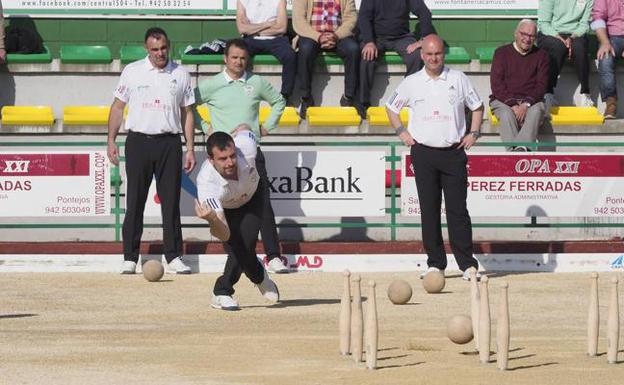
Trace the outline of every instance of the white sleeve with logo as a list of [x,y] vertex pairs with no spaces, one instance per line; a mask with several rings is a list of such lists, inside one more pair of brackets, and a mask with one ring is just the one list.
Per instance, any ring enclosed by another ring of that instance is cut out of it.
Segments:
[[255,134],[251,131],[247,130],[243,130],[238,132],[234,138],[235,147],[240,150],[246,160],[251,163],[253,161],[254,163],[257,153],[257,139]]
[[467,76],[462,72],[460,72],[460,81],[465,105],[472,111],[476,110],[484,104],[482,100],[474,88]]
[[402,108],[410,103],[409,87],[407,83],[408,83],[409,79],[404,79],[399,85],[394,93],[389,98],[386,103],[386,107],[395,113],[400,114]]
[[187,107],[193,105],[195,102],[195,96],[194,89],[192,86],[190,74],[184,69],[184,75],[185,73],[183,85],[183,98],[181,102],[181,107]]
[[208,160],[205,160],[197,177],[197,192],[199,203],[205,203],[214,210],[218,212],[223,212],[223,208],[221,202],[223,191],[218,180],[211,178],[214,174],[211,169],[213,167]]
[[116,88],[113,94],[114,97],[120,100],[125,103],[128,103],[130,96],[131,91],[131,86],[130,82],[131,76],[127,73],[131,70],[132,66],[128,66],[123,70]]

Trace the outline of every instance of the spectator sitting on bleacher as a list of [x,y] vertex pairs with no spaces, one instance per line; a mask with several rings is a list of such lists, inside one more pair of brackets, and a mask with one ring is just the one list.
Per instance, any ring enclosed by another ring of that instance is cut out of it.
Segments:
[[358,23],[359,37],[362,48],[362,56],[360,66],[360,83],[358,100],[362,107],[358,109],[362,118],[366,118],[366,110],[370,105],[370,92],[372,88],[377,60],[387,50],[393,50],[399,54],[406,66],[406,76],[416,72],[422,68],[421,51],[422,39],[418,40],[414,33],[410,32],[410,12],[418,16],[421,38],[434,33],[431,13],[423,0],[397,0],[393,1],[379,0],[362,0],[358,15]]
[[4,42],[5,35],[4,24],[3,10],[1,0],[0,1],[0,64],[4,63],[6,60],[6,52]]
[[237,6],[236,23],[238,31],[243,37],[248,49],[249,55],[253,56],[260,53],[268,53],[276,57],[282,65],[282,77],[281,94],[287,102],[294,88],[297,64],[296,54],[291,46],[288,38],[285,34],[287,29],[288,19],[286,8],[286,0],[237,0]]
[[558,78],[566,58],[573,59],[577,77],[580,83],[580,102],[576,105],[589,107],[594,105],[590,95],[589,80],[589,62],[587,33],[589,29],[589,18],[592,10],[593,0],[582,1],[572,0],[543,0],[539,2],[538,17],[538,32],[537,45],[549,54],[550,62],[549,82],[545,99],[546,109],[558,105],[554,92]]
[[591,27],[595,32],[600,44],[597,54],[598,62],[598,69],[600,81],[600,91],[602,100],[607,104],[604,113],[605,119],[615,119],[617,114],[617,85],[615,75],[616,60],[624,55],[624,3],[620,0],[595,0],[592,15]]
[[[490,82],[492,93],[490,97],[490,106],[494,115],[498,118],[500,135],[504,142],[535,142],[539,128],[544,118],[545,110],[543,99],[548,82],[549,60],[547,52],[534,45],[537,32],[537,27],[534,21],[529,19],[522,19],[516,28],[514,42],[496,49],[491,67]],[[523,145],[507,148],[516,151],[528,151],[527,147]]]
[[300,117],[305,120],[307,108],[314,105],[311,91],[312,75],[316,58],[321,50],[334,51],[344,60],[344,92],[339,103],[343,106],[353,106],[357,91],[360,54],[359,46],[353,36],[357,20],[357,13],[354,0],[292,0],[292,19],[294,29],[298,36],[298,64],[297,68],[301,95]]

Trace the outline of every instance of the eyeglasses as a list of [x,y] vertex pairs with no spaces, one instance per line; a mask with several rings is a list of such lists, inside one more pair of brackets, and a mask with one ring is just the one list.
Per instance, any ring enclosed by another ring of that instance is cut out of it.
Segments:
[[518,31],[519,35],[525,38],[534,39],[536,38],[536,34],[531,34],[520,31]]

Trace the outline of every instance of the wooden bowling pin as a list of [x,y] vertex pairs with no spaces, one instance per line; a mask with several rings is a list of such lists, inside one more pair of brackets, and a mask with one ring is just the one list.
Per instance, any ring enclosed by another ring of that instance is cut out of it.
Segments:
[[497,320],[497,367],[501,370],[507,370],[508,363],[510,336],[509,305],[508,307],[508,282],[503,282],[502,287],[501,296]]
[[355,362],[358,363],[362,361],[363,345],[363,312],[361,298],[361,288],[360,283],[361,279],[360,276],[355,276],[353,279],[354,286],[352,306],[351,317],[351,353],[353,356]]
[[469,270],[470,281],[471,297],[471,317],[472,321],[473,333],[475,344],[475,350],[479,352],[479,318],[480,306],[479,304],[480,300],[479,289],[477,279],[477,270],[471,267]]
[[489,363],[491,335],[491,321],[489,304],[488,283],[488,277],[484,275],[481,279],[480,294],[480,303],[479,326],[479,357],[481,363]]
[[375,288],[376,284],[374,281],[370,281],[367,301],[366,328],[366,365],[368,369],[376,369],[377,365],[378,332],[378,325],[376,301],[376,293]]
[[608,364],[613,364],[617,363],[619,340],[619,312],[618,289],[618,278],[614,276],[611,280],[611,292],[609,304],[607,324],[607,338],[608,342],[607,355]]
[[591,274],[591,281],[589,302],[588,317],[587,347],[587,353],[591,358],[597,355],[599,332],[599,307],[598,284],[598,274],[595,272]]
[[350,277],[350,272],[346,269],[343,273],[343,291],[341,299],[340,317],[339,321],[340,341],[340,355],[348,355],[350,352],[350,335],[351,313]]

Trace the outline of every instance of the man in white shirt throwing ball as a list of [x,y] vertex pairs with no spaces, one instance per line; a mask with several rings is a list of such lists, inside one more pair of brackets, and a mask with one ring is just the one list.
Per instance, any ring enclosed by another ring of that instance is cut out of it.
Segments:
[[203,164],[197,178],[198,198],[195,208],[197,216],[209,221],[211,234],[224,242],[224,247],[228,255],[223,274],[217,280],[213,290],[212,307],[224,310],[239,310],[239,305],[232,297],[235,285],[243,272],[256,285],[261,293],[268,301],[275,303],[279,301],[279,292],[277,286],[270,278],[256,254],[255,249],[263,213],[263,196],[268,190],[259,185],[264,182],[258,175],[255,163],[257,144],[256,137],[247,125],[243,124],[235,129],[234,138],[224,132],[216,132],[210,135],[206,143],[208,158]]

